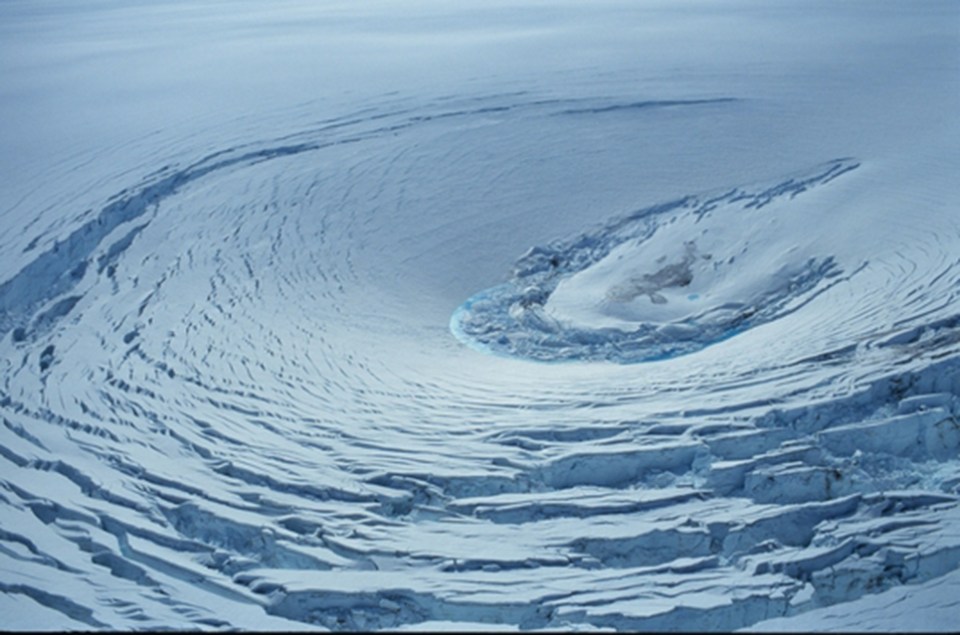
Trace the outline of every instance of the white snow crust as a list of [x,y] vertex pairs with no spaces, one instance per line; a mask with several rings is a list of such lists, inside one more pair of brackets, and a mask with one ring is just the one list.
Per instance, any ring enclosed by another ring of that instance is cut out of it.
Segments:
[[0,4],[0,602],[5,628],[33,630],[327,630],[956,631],[960,577],[960,8],[956,2],[643,1],[559,2],[248,2],[9,0]]

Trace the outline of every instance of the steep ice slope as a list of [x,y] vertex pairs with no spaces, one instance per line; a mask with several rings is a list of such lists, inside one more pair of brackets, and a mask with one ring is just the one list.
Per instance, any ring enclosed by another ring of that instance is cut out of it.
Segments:
[[496,4],[451,8],[443,4],[230,3],[230,8],[173,2],[88,7],[16,1],[0,6],[2,171],[0,236],[0,603],[17,628],[540,628],[707,629],[832,627],[846,607],[882,628],[921,606],[936,618],[924,628],[953,629],[950,589],[960,562],[960,215],[958,211],[958,8],[951,3],[863,4],[745,3],[720,9],[710,3]]

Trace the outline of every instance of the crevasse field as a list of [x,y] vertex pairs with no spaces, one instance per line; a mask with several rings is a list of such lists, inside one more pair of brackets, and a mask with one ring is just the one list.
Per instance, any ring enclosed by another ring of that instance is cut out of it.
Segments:
[[5,0],[0,5],[0,608],[4,629],[955,630],[960,619],[960,8],[956,2],[646,1],[371,1]]

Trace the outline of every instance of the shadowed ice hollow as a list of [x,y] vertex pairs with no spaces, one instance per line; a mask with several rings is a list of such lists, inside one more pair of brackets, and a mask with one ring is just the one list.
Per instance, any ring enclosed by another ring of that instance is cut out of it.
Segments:
[[[483,350],[544,361],[601,360],[629,363],[662,359],[691,352],[801,309],[840,281],[851,278],[823,242],[811,241],[810,223],[823,222],[823,198],[806,194],[857,168],[856,161],[839,160],[805,174],[759,189],[736,188],[717,196],[695,196],[643,210],[611,222],[590,233],[532,250],[517,262],[511,282],[477,294],[455,311],[450,327],[462,340]],[[846,263],[853,273],[859,263]]]

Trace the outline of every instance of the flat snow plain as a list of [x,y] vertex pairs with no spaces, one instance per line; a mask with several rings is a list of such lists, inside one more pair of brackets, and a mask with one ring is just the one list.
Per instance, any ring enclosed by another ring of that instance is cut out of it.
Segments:
[[0,606],[5,628],[54,629],[955,630],[960,618],[960,326],[960,8],[956,2],[538,2],[251,2],[9,0],[0,4]]

